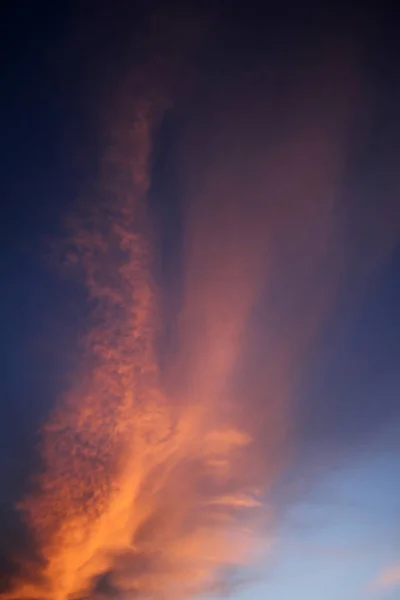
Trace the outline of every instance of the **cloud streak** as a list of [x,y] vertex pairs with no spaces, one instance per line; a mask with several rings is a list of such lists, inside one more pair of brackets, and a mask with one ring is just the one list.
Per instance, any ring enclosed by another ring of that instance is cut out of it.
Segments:
[[340,198],[349,121],[353,111],[353,91],[332,63],[320,65],[305,84],[280,93],[288,108],[281,128],[271,137],[275,115],[268,102],[274,88],[258,73],[225,86],[209,99],[206,110],[183,135],[179,162],[182,193],[183,240],[180,309],[173,327],[178,349],[161,368],[157,342],[162,328],[159,291],[154,283],[152,270],[157,244],[150,227],[147,202],[154,135],[170,98],[157,61],[146,63],[140,78],[118,93],[104,124],[107,140],[98,180],[83,212],[70,219],[67,263],[81,273],[92,311],[82,343],[81,368],[43,426],[40,451],[43,466],[21,506],[37,548],[37,562],[25,562],[5,599],[99,599],[116,593],[121,598],[187,598],[223,588],[234,569],[246,567],[269,542],[271,519],[268,493],[290,453],[291,433],[290,411],[294,388],[312,346],[336,297],[345,267],[345,244],[340,231]]

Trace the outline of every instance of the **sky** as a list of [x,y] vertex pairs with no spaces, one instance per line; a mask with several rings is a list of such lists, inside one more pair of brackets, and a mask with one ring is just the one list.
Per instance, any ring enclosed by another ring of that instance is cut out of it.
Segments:
[[400,210],[397,160],[400,144],[397,14],[384,8],[339,7],[334,14],[316,2],[267,4],[262,11],[253,3],[103,2],[11,6],[2,24],[3,63],[1,109],[0,305],[2,320],[0,382],[0,599],[61,600],[236,598],[240,600],[394,600],[400,597],[400,382],[398,364],[400,357]]

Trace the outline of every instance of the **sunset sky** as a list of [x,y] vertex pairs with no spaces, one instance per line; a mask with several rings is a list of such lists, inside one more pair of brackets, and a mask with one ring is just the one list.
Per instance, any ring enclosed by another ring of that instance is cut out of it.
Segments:
[[383,9],[340,7],[333,14],[317,3],[267,3],[262,12],[253,2],[106,2],[14,3],[2,23],[3,60],[1,105],[0,220],[0,271],[2,331],[0,374],[0,600],[31,600],[184,600],[194,598],[257,600],[394,600],[400,597],[400,203],[400,96],[398,14]]

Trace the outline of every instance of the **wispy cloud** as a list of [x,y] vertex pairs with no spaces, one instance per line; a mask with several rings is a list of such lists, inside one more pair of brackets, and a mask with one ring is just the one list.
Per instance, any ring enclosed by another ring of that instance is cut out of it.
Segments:
[[377,576],[373,582],[372,589],[379,590],[390,589],[400,587],[400,563],[395,563],[383,569]]
[[152,151],[157,125],[167,104],[158,60],[148,61],[138,81],[123,88],[104,125],[109,146],[105,148],[100,173],[83,218],[71,218],[68,262],[79,268],[93,310],[83,341],[81,368],[43,426],[41,447],[42,469],[34,481],[34,489],[21,504],[37,546],[38,562],[34,575],[29,565],[6,598],[62,600],[81,597],[97,600],[116,593],[121,598],[187,598],[225,586],[233,570],[247,565],[271,538],[271,524],[268,492],[293,449],[291,400],[298,375],[307,362],[308,353],[336,299],[346,265],[339,210],[346,155],[348,129],[354,107],[351,78],[343,78],[329,61],[312,70],[309,81],[282,94],[289,110],[281,131],[272,139],[268,138],[276,116],[266,108],[274,86],[257,87],[258,75],[221,88],[199,120],[185,134],[180,162],[180,180],[183,198],[183,244],[181,309],[174,325],[178,349],[161,370],[157,344],[160,331],[160,294],[154,283],[152,267],[158,244],[150,233],[147,197],[150,184]]

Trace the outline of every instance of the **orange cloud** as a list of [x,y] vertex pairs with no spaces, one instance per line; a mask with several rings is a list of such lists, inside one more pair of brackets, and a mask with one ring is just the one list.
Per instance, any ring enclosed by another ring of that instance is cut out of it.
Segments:
[[[80,267],[93,311],[83,345],[81,369],[43,427],[41,449],[43,468],[35,481],[34,490],[22,504],[42,562],[35,575],[18,578],[7,599],[38,598],[60,600],[81,597],[99,599],[115,591],[122,598],[187,598],[221,586],[232,569],[246,566],[268,540],[268,534],[259,528],[271,519],[266,494],[290,452],[289,407],[298,373],[332,303],[343,268],[343,250],[334,218],[340,190],[350,100],[345,82],[333,80],[334,104],[319,90],[328,84],[322,75],[315,90],[308,89],[309,101],[296,103],[297,113],[289,119],[286,132],[270,141],[267,134],[274,116],[268,112],[268,93],[251,89],[251,80],[241,82],[212,102],[206,120],[187,134],[182,146],[181,177],[184,200],[184,250],[182,306],[175,327],[178,349],[161,371],[157,350],[160,296],[152,277],[152,259],[157,249],[150,236],[146,201],[154,127],[165,104],[149,102],[146,95],[126,103],[109,118],[110,150],[105,149],[103,167],[92,203],[88,201],[86,216],[71,222],[71,250],[68,261]],[[241,99],[231,102],[236,91]]]

